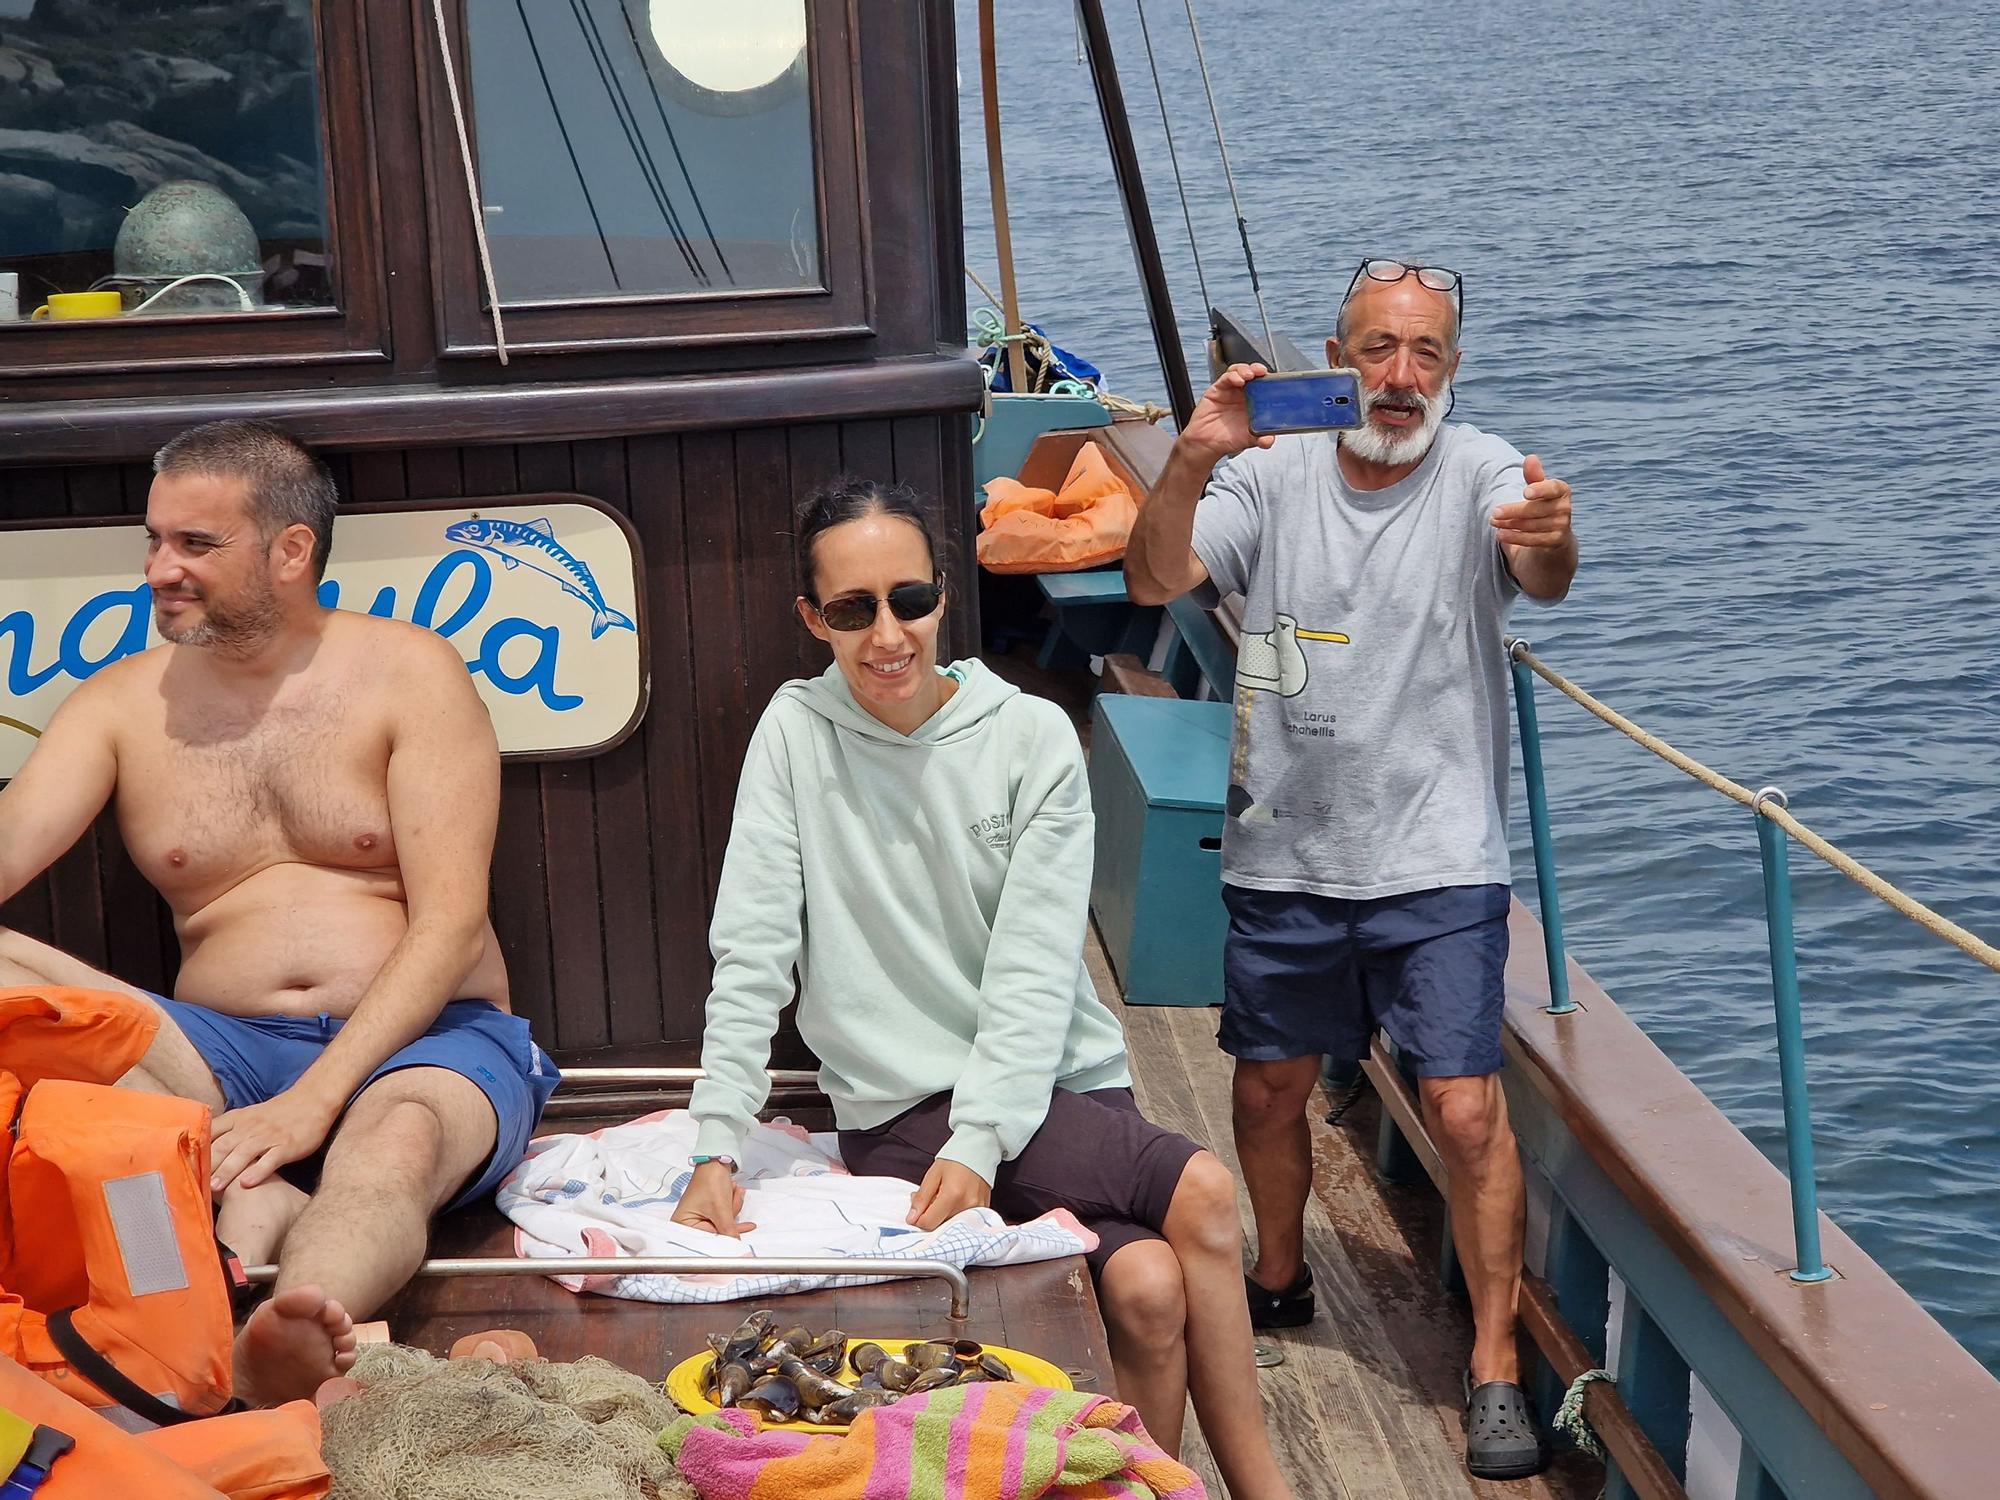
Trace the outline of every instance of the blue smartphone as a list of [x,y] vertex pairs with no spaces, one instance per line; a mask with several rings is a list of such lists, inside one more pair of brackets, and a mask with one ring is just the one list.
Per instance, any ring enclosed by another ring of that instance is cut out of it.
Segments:
[[1337,368],[1266,375],[1248,382],[1244,387],[1250,432],[1258,435],[1321,431],[1358,427],[1361,421],[1360,373],[1352,368]]

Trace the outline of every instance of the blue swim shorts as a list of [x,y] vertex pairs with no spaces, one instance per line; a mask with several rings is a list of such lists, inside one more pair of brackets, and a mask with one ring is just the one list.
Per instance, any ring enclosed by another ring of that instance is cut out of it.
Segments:
[[[485,1197],[522,1158],[543,1108],[561,1078],[558,1070],[531,1038],[528,1022],[483,1000],[450,1001],[426,1033],[382,1062],[363,1086],[400,1069],[437,1066],[465,1077],[483,1090],[498,1120],[495,1149],[484,1171],[449,1205],[454,1209]],[[159,1004],[199,1052],[215,1076],[228,1110],[264,1102],[294,1085],[345,1023],[328,1015],[239,1017],[156,995]]]
[[1508,885],[1446,887],[1366,900],[1332,898],[1304,892],[1258,890],[1224,884],[1223,892],[1230,919],[1224,953],[1224,1003],[1217,1041],[1223,1050],[1246,1061],[1276,1061],[1319,1055],[1348,1061],[1366,1057],[1372,1032],[1379,1026],[1396,1042],[1419,1076],[1479,1076],[1499,1072],[1510,893]]

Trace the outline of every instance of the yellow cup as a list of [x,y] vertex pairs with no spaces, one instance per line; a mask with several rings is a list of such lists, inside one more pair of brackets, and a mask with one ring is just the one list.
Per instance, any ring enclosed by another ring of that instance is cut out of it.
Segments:
[[120,315],[124,309],[122,295],[114,290],[50,294],[45,305],[35,310],[31,316],[35,320],[46,318],[61,320],[106,318]]

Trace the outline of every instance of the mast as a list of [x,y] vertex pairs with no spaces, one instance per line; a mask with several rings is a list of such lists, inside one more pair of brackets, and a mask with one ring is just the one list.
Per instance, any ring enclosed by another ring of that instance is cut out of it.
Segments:
[[1177,426],[1185,427],[1193,412],[1194,397],[1173,311],[1172,303],[1100,0],[1077,0],[1089,63],[1147,305],[1158,356]]
[[1025,355],[1018,336],[1024,331],[1019,314],[1003,159],[996,57],[994,0],[979,0],[980,56],[987,156],[1005,334],[1010,336],[1005,348],[1011,388],[1015,394],[1028,394]]

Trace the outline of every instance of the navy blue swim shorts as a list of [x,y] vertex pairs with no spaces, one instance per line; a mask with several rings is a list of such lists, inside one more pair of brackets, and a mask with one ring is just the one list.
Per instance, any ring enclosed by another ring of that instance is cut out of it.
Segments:
[[[486,1167],[449,1205],[455,1208],[488,1196],[521,1159],[543,1109],[561,1076],[551,1061],[533,1041],[526,1021],[482,1000],[450,1001],[426,1033],[385,1060],[362,1085],[409,1067],[439,1067],[463,1076],[483,1090],[498,1120],[496,1145]],[[154,997],[198,1051],[215,1076],[228,1110],[264,1102],[294,1085],[345,1023],[328,1015],[240,1017],[159,996]]]
[[1303,892],[1261,890],[1223,885],[1230,921],[1224,951],[1224,1003],[1218,1038],[1222,1050],[1247,1061],[1277,1061],[1319,1055],[1346,1060],[1365,1058],[1374,1028],[1384,1028],[1421,1076],[1480,1076],[1499,1071],[1510,892],[1508,885],[1446,887],[1366,900],[1330,898]]

